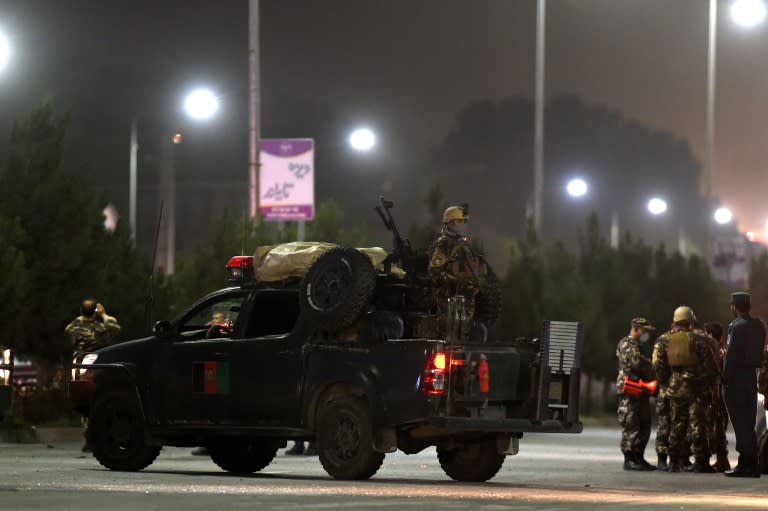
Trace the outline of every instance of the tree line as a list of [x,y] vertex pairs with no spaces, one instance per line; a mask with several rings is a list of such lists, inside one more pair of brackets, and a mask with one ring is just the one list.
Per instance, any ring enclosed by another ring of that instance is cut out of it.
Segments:
[[[134,248],[127,223],[119,221],[115,232],[105,230],[103,223],[104,200],[87,181],[83,166],[66,158],[65,143],[68,117],[46,101],[26,120],[14,124],[7,152],[0,161],[0,307],[0,344],[14,349],[20,355],[51,366],[67,360],[72,351],[63,327],[77,315],[81,298],[94,295],[122,324],[121,341],[148,335],[144,309],[151,275],[153,318],[172,318],[202,295],[225,285],[224,266],[228,258],[239,253],[252,254],[257,246],[296,240],[295,224],[278,225],[263,222],[258,225],[227,211],[213,220],[209,235],[192,254],[179,258],[176,273],[168,277],[159,272],[153,275],[150,259]],[[714,280],[705,261],[695,255],[686,258],[662,245],[651,246],[626,234],[617,249],[611,248],[602,233],[606,231],[594,213],[578,230],[577,243],[542,242],[530,225],[526,235],[508,242],[506,258],[495,268],[503,283],[503,312],[492,333],[499,339],[538,335],[543,319],[583,321],[585,336],[582,371],[609,382],[616,374],[615,348],[618,340],[628,332],[630,318],[644,316],[663,329],[670,323],[672,311],[680,304],[690,305],[702,320],[728,322],[727,293]],[[389,239],[372,239],[364,223],[352,227],[339,204],[331,200],[320,203],[315,220],[307,224],[307,239],[356,246],[376,244],[388,247]],[[411,222],[408,231],[415,248],[425,249],[440,222],[441,211],[447,204],[438,185],[428,189],[419,221]],[[755,302],[768,314],[768,253],[764,251],[753,260],[749,288],[755,295]]]

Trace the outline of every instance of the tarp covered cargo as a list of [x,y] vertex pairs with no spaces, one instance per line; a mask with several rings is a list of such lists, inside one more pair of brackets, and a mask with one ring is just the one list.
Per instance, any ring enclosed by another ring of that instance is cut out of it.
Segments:
[[[264,282],[273,282],[292,277],[302,277],[318,256],[340,245],[322,242],[291,242],[283,244],[258,247],[254,254],[254,273],[256,280]],[[382,247],[370,247],[356,249],[369,257],[375,268],[382,270],[382,263],[388,254]],[[402,270],[392,268],[394,274],[402,274]]]

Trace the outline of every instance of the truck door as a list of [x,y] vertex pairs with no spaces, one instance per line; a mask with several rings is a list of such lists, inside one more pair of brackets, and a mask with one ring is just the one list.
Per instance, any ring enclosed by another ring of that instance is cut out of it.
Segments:
[[237,395],[238,407],[244,419],[251,423],[269,426],[281,426],[296,427],[300,425],[301,392],[303,387],[302,368],[304,362],[303,337],[294,331],[299,314],[298,296],[296,290],[264,290],[254,293],[244,329],[244,339],[235,342],[246,346],[244,359],[237,361],[243,365],[242,373],[243,379],[237,382],[244,387]]
[[153,385],[156,395],[162,396],[166,419],[174,423],[220,423],[229,421],[233,404],[233,383],[237,378],[238,367],[236,361],[244,354],[237,352],[244,347],[232,339],[234,328],[248,292],[238,290],[230,292],[218,294],[198,304],[174,323],[174,338],[163,347],[162,360],[153,365]]

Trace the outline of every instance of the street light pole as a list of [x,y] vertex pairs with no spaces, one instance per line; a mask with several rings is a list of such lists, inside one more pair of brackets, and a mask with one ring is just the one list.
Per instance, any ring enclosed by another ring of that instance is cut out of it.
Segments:
[[138,116],[134,116],[131,121],[130,134],[129,186],[129,218],[131,233],[131,241],[134,248],[136,247],[136,235],[137,229],[136,222],[137,200],[137,156],[138,152],[137,129]]
[[543,182],[544,114],[545,45],[545,26],[546,0],[538,0],[537,7],[536,48],[535,75],[535,120],[534,143],[534,196],[533,221],[537,234],[541,239],[542,233],[542,202]]
[[259,58],[260,54],[259,37],[259,0],[249,0],[249,54],[250,76],[250,102],[249,157],[249,207],[250,217],[254,224],[258,225],[258,202],[259,198],[258,181],[259,174],[260,114],[260,67]]
[[707,74],[707,96],[706,119],[706,148],[705,177],[706,181],[705,188],[705,196],[708,208],[711,207],[712,199],[714,172],[714,150],[715,128],[715,101],[716,79],[716,43],[717,21],[717,0],[710,0],[709,5],[708,57]]

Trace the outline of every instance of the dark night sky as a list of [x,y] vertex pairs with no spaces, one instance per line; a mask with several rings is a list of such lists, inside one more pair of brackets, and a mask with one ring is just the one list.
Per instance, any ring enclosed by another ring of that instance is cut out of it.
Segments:
[[[24,117],[43,94],[50,93],[73,112],[73,160],[88,161],[94,182],[127,214],[128,126],[132,113],[148,112],[142,137],[143,163],[153,146],[147,139],[162,119],[185,132],[185,167],[179,176],[180,190],[214,189],[212,193],[236,195],[240,203],[247,174],[247,69],[248,13],[246,0],[166,0],[160,1],[0,0],[0,29],[8,35],[14,50],[13,59],[0,78],[0,136],[5,141],[11,120]],[[370,158],[381,158],[386,151],[389,162],[417,161],[447,134],[459,109],[471,100],[533,94],[535,0],[261,0],[262,99],[286,102],[263,107],[274,116],[293,100],[323,102],[354,124],[366,124],[380,131],[383,146]],[[668,131],[689,141],[698,159],[704,156],[707,2],[701,0],[549,0],[548,5],[546,94],[577,93],[590,102],[604,104],[655,129]],[[728,1],[721,1],[718,45],[716,193],[736,212],[742,228],[762,231],[768,212],[765,163],[768,159],[768,24],[748,31],[735,27],[728,17]],[[204,125],[195,125],[180,115],[180,96],[194,84],[207,84],[224,94],[222,113]],[[144,175],[139,190],[149,194],[155,183]],[[313,136],[309,133],[272,134],[265,131],[264,136]],[[201,215],[214,214],[201,205]]]

